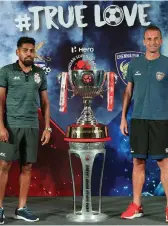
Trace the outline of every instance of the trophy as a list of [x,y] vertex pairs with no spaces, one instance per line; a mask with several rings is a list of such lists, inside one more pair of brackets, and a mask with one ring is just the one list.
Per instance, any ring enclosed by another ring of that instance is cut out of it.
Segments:
[[[83,99],[83,103],[84,107],[79,118],[78,117],[77,122],[68,126],[64,140],[69,142],[70,149],[69,150],[70,170],[71,170],[73,190],[73,203],[74,209],[73,213],[67,215],[67,217],[70,221],[79,222],[97,222],[105,220],[108,215],[101,213],[101,194],[103,173],[104,169],[105,155],[105,150],[104,143],[111,139],[108,134],[108,130],[106,125],[99,123],[95,117],[91,108],[92,99],[98,95],[102,96],[105,83],[107,79],[107,110],[112,111],[114,104],[114,96],[115,72],[106,72],[102,70],[73,70],[68,72],[62,72],[59,76],[59,80],[61,81],[60,98],[60,111],[64,113],[67,109],[67,98],[68,84],[70,84],[73,95],[79,95]],[[103,161],[100,179],[99,192],[99,203],[97,211],[93,210],[92,209],[91,182],[92,176],[92,170],[95,158],[99,154],[103,154]],[[74,176],[72,163],[71,158],[71,153],[79,156],[81,161],[83,174],[83,189],[82,206],[81,210],[77,211],[76,206],[76,194]]]

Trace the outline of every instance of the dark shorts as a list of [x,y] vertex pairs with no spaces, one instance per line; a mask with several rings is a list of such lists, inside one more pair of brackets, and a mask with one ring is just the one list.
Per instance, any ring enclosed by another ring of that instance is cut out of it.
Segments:
[[168,157],[168,120],[153,120],[137,119],[133,119],[131,120],[130,131],[130,141],[131,153],[134,159],[135,158],[140,158],[145,159],[149,156],[153,159],[163,159]]
[[0,142],[0,160],[11,161],[13,161],[19,159],[21,163],[32,163],[36,162],[37,157],[38,143],[39,133],[39,129],[37,128],[7,128],[7,129],[9,133],[9,142]]

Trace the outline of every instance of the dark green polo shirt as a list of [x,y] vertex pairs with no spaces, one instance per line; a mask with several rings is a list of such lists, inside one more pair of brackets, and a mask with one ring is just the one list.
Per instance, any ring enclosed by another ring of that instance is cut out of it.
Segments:
[[32,70],[28,73],[24,73],[17,62],[16,63],[4,66],[0,70],[0,87],[6,87],[7,91],[6,104],[6,121],[8,126],[15,128],[38,128],[39,126],[38,118],[39,96],[39,92],[47,89],[47,83],[45,74],[42,69],[33,65]]
[[127,81],[134,83],[134,91],[133,95],[134,103],[134,107],[132,115],[132,118],[142,119],[161,120],[168,120],[168,57],[161,55],[158,59],[152,60],[148,60],[143,56],[133,59],[130,63],[128,68],[127,77]]

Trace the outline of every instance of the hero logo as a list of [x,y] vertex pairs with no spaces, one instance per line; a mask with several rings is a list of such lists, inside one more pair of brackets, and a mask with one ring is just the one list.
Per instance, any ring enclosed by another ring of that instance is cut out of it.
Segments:
[[88,52],[94,52],[94,48],[86,47],[81,47],[83,48],[79,47],[73,46],[75,47],[71,47],[71,51],[72,53],[79,52],[85,53]]

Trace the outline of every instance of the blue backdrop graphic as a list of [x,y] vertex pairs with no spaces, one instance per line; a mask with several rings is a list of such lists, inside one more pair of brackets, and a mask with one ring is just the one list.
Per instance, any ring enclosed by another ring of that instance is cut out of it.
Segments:
[[[168,41],[167,37],[168,29],[167,20],[168,2],[156,1],[157,2],[130,1],[117,2],[109,1],[104,2],[98,1],[28,1],[18,2],[0,2],[1,7],[0,18],[0,32],[1,54],[0,67],[16,60],[15,52],[16,48],[16,42],[20,36],[31,36],[35,38],[37,43],[46,42],[37,52],[42,58],[37,60],[43,66],[47,73],[49,98],[51,103],[51,117],[60,128],[65,131],[67,126],[75,121],[79,116],[82,109],[82,103],[79,97],[70,98],[71,94],[69,92],[68,108],[68,112],[63,114],[59,112],[59,99],[60,85],[57,81],[58,74],[64,71],[68,71],[68,67],[73,58],[82,53],[84,61],[87,54],[95,63],[97,69],[103,69],[106,71],[114,71],[118,76],[117,82],[115,88],[115,105],[113,112],[107,112],[106,107],[106,95],[104,92],[104,98],[96,97],[93,102],[92,108],[96,117],[100,122],[108,125],[110,135],[113,139],[106,144],[107,151],[104,175],[103,188],[103,195],[124,195],[128,196],[132,194],[132,182],[131,178],[132,170],[132,159],[129,150],[129,137],[125,137],[121,134],[119,129],[120,123],[123,91],[126,86],[120,76],[124,76],[122,70],[117,68],[115,57],[118,53],[128,54],[130,51],[139,52],[144,52],[143,39],[143,31],[148,22],[156,25],[160,27],[163,33],[163,40],[162,53],[168,56]],[[143,190],[143,195],[165,195],[159,179],[160,173],[155,161],[147,160],[146,181]],[[79,27],[79,15],[74,13],[74,23],[68,28],[60,24],[61,19],[61,5],[63,8],[65,21],[67,22],[69,18],[68,9],[72,12],[80,12],[74,7],[83,5],[87,6],[81,11],[84,17],[82,23],[88,25],[84,27]],[[96,26],[95,17],[100,21],[107,19],[107,13],[103,18],[103,11],[111,5],[117,5],[122,11],[118,12],[120,17],[123,16],[123,21],[117,20],[117,13],[115,18],[111,17],[111,24],[104,23],[100,26]],[[118,62],[118,68],[123,61],[124,71],[127,68],[130,58],[127,54],[124,59],[120,58]],[[101,158],[99,158],[94,168],[95,180],[101,163]],[[97,194],[97,184],[93,182],[93,194]],[[28,21],[24,19],[27,25],[23,26],[19,21],[23,20],[23,18],[30,17]],[[130,119],[133,105],[131,105],[128,116],[128,122]],[[34,10],[35,6],[41,7],[38,12]],[[37,22],[37,18],[39,18],[39,28]],[[51,19],[53,25],[49,28],[49,22],[51,26]],[[140,10],[141,5],[145,11]],[[36,15],[36,22],[33,21]],[[48,17],[50,11],[50,21]],[[143,18],[143,14],[147,14]],[[35,23],[37,27],[35,31]],[[134,6],[134,13],[132,10]]]

